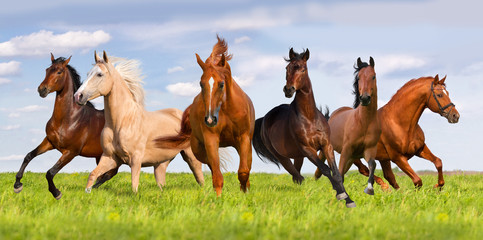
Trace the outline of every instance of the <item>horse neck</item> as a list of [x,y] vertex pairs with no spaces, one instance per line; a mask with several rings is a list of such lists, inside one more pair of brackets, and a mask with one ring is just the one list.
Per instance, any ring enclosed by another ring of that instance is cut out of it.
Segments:
[[316,110],[317,110],[310,79],[307,74],[305,75],[304,75],[302,80],[305,84],[299,89],[296,92],[295,97],[293,103],[296,107],[297,111],[298,111],[303,115],[310,119],[314,119],[316,115]]
[[58,121],[65,121],[69,120],[73,112],[77,111],[81,108],[79,105],[75,104],[73,94],[74,96],[74,89],[72,77],[69,71],[66,71],[67,74],[64,77],[64,86],[61,90],[56,92],[55,104],[54,105],[53,118]]
[[131,113],[136,110],[139,106],[135,101],[127,85],[122,78],[118,78],[114,77],[111,91],[104,97],[104,106],[106,125],[115,126],[113,127],[120,126],[122,123],[124,118]]
[[407,87],[403,90],[398,91],[390,101],[384,106],[383,110],[387,115],[389,111],[393,115],[398,115],[392,119],[399,125],[407,129],[413,129],[418,122],[423,112],[427,106],[427,102],[430,94],[425,88],[427,86],[428,91],[430,89],[428,85],[430,85],[425,82],[421,84],[415,84]]

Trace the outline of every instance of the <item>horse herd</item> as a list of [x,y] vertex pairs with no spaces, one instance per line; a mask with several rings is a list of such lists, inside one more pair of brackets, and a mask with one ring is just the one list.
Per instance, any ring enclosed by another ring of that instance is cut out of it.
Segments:
[[[204,61],[196,54],[197,62],[203,71],[200,81],[201,91],[184,112],[173,108],[150,112],[145,110],[141,73],[138,61],[107,56],[104,51],[102,58],[95,53],[95,64],[82,85],[76,70],[68,64],[71,58],[56,58],[51,54],[51,66],[47,68],[45,79],[37,89],[42,98],[52,92],[56,92],[54,111],[46,126],[46,136],[40,145],[27,154],[16,176],[14,191],[18,194],[23,188],[21,181],[26,167],[34,157],[55,148],[63,154],[54,166],[46,174],[49,190],[57,200],[63,196],[53,182],[54,176],[77,155],[96,158],[97,167],[89,174],[86,192],[101,185],[116,175],[121,164],[128,164],[131,169],[132,190],[137,193],[141,167],[153,166],[155,179],[160,188],[165,185],[166,168],[179,152],[189,166],[198,184],[203,185],[202,163],[207,164],[212,172],[212,180],[217,196],[221,196],[223,184],[219,148],[231,146],[237,150],[240,158],[238,173],[241,190],[245,192],[250,188],[249,176],[252,160],[252,145],[259,157],[284,167],[292,175],[294,183],[301,183],[304,179],[300,172],[305,157],[317,167],[315,178],[325,175],[330,180],[338,200],[346,200],[346,207],[356,207],[343,186],[344,175],[354,163],[361,173],[369,177],[365,193],[374,195],[373,184],[375,180],[384,189],[390,188],[382,179],[374,175],[376,158],[381,164],[384,176],[394,189],[399,188],[391,168],[391,160],[412,179],[416,187],[421,187],[422,181],[408,164],[408,160],[415,155],[433,162],[438,172],[438,182],[434,187],[442,187],[444,183],[441,159],[433,155],[425,143],[424,133],[417,122],[426,108],[446,118],[451,123],[458,122],[459,114],[449,97],[444,78],[426,77],[410,80],[399,90],[386,105],[378,109],[375,63],[373,58],[367,63],[358,58],[355,67],[354,93],[355,99],[353,107],[341,107],[329,115],[328,108],[324,114],[317,108],[307,66],[310,54],[308,49],[301,53],[297,53],[290,49],[286,74],[286,83],[282,90],[287,98],[295,97],[291,104],[283,104],[272,109],[264,116],[256,120],[253,104],[248,96],[233,79],[228,61],[232,58],[225,40],[218,37],[210,56]],[[89,101],[100,96],[104,97],[104,110],[96,110]],[[341,154],[338,168],[336,163],[334,150]],[[369,168],[362,164],[360,157],[367,161]]]

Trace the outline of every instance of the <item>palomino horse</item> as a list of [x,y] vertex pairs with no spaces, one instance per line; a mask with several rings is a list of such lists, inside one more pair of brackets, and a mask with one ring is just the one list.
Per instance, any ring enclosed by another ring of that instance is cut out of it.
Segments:
[[[354,108],[346,107],[342,107],[333,112],[329,119],[329,124],[331,131],[331,136],[330,140],[336,151],[341,154],[340,158],[339,167],[340,172],[343,176],[354,162],[362,157],[368,162],[369,168],[369,176],[368,185],[364,192],[370,195],[374,194],[373,183],[374,185],[374,172],[376,165],[375,161],[377,150],[377,146],[381,133],[381,128],[377,114],[377,93],[376,76],[374,68],[375,64],[373,58],[370,56],[370,64],[362,62],[360,58],[357,59],[357,67],[355,67],[355,80],[353,84],[355,97]],[[318,168],[315,176],[321,176]]]
[[[56,95],[54,109],[52,116],[46,125],[46,136],[38,147],[27,154],[16,176],[16,181],[14,185],[14,191],[18,193],[23,190],[23,185],[20,181],[27,166],[33,158],[49,150],[56,149],[63,154],[53,167],[47,172],[46,176],[49,186],[49,190],[56,199],[60,199],[63,195],[56,187],[53,181],[54,176],[77,155],[88,157],[96,157],[97,164],[102,154],[102,150],[100,142],[100,134],[104,125],[104,111],[96,110],[90,102],[87,102],[86,106],[80,106],[75,104],[73,96],[75,91],[81,86],[80,78],[75,69],[68,64],[71,58],[66,59],[62,57],[55,59],[51,53],[51,66],[46,69],[46,75],[44,80],[37,89],[40,95],[43,99],[50,93],[55,91]],[[98,180],[97,184],[98,186],[113,176],[117,173],[117,169],[113,169]]]
[[220,170],[219,147],[233,146],[237,151],[240,157],[240,162],[238,172],[238,178],[241,184],[240,189],[245,192],[250,188],[249,177],[252,160],[251,142],[253,133],[255,119],[254,108],[250,99],[232,78],[230,65],[226,62],[232,58],[227,53],[227,43],[218,37],[218,41],[213,48],[212,54],[204,63],[196,53],[197,61],[203,71],[200,82],[202,92],[196,96],[193,102],[183,113],[181,132],[175,136],[160,138],[156,139],[158,147],[171,148],[178,148],[190,143],[196,157],[202,162],[208,165],[212,171],[213,183],[217,196],[221,196],[223,184],[223,176]]
[[[392,161],[411,178],[416,187],[422,186],[422,180],[408,164],[408,160],[415,155],[428,160],[434,164],[438,172],[438,183],[433,187],[441,187],[445,184],[443,176],[441,159],[435,156],[429,149],[425,142],[425,136],[418,122],[424,110],[428,108],[433,112],[438,113],[447,119],[449,123],[457,123],[460,115],[449,97],[448,91],[446,90],[445,77],[440,80],[438,74],[434,77],[424,77],[411,80],[402,87],[396,93],[387,104],[378,110],[378,117],[381,124],[382,133],[378,144],[378,148],[376,159],[380,161],[383,170],[384,176],[395,189],[399,188],[392,171],[390,161]],[[360,172],[367,176],[368,172],[367,167],[363,165],[359,160],[354,162],[358,167]],[[385,183],[376,177],[376,181],[384,187]]]
[[[162,164],[172,160],[181,150],[160,149],[155,147],[153,140],[157,136],[176,133],[179,129],[182,111],[175,109],[166,109],[153,112],[146,111],[144,107],[144,91],[141,84],[142,79],[138,61],[113,58],[111,62],[105,52],[102,59],[95,54],[95,65],[90,71],[86,80],[74,95],[76,102],[83,105],[88,101],[104,95],[105,119],[105,125],[101,135],[101,141],[103,152],[99,163],[89,176],[85,192],[90,192],[96,178],[101,175],[124,164],[128,164],[131,168],[132,188],[134,192],[138,191],[139,178],[141,167],[154,166],[154,173],[157,184],[161,188],[165,183],[164,175],[166,164]],[[195,159],[189,146],[181,151],[183,158],[191,168],[198,183],[202,185],[204,181],[200,162]]]
[[[289,52],[288,64],[286,68],[286,84],[283,89],[287,98],[291,98],[295,94],[295,98],[290,105],[284,104],[274,108],[263,117],[256,120],[253,141],[253,145],[257,154],[261,159],[265,158],[279,166],[280,163],[293,177],[293,182],[300,183],[305,179],[301,176],[300,171],[304,157],[306,157],[320,169],[324,175],[328,177],[337,193],[337,200],[346,199],[346,207],[355,207],[355,203],[350,199],[346,192],[342,182],[342,178],[337,168],[332,145],[330,143],[330,131],[326,120],[321,112],[317,109],[314,98],[311,82],[308,75],[307,62],[309,58],[309,49],[300,54],[297,53],[291,48]],[[329,163],[330,168],[322,162],[317,153],[320,150],[321,155],[327,158]],[[290,158],[295,158],[295,166],[291,162]]]

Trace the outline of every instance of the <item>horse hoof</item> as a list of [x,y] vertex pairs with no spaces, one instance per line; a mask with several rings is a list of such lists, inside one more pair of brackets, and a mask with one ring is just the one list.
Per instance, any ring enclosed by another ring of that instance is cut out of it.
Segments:
[[92,188],[87,188],[86,187],[85,192],[89,194],[90,193],[91,193]]
[[370,195],[374,195],[374,189],[372,188],[368,188],[366,187],[364,191],[366,194]]
[[14,192],[16,193],[20,193],[23,189],[23,185],[19,186],[21,187],[15,188],[14,186]]
[[348,198],[348,196],[346,192],[342,192],[344,193],[338,194],[336,196],[337,200],[340,200],[338,201],[343,200],[347,198]]
[[62,193],[59,194],[59,195],[55,197],[56,200],[60,200],[62,196]]
[[355,202],[350,202],[352,203],[346,203],[346,207],[349,208],[355,208],[356,206]]

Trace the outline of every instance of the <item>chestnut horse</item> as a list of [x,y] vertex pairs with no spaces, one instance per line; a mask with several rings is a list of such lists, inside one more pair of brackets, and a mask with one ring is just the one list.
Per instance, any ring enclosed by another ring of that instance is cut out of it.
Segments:
[[[331,136],[330,140],[335,149],[340,155],[339,169],[341,174],[344,175],[355,161],[363,157],[369,164],[368,185],[364,192],[370,195],[374,194],[373,183],[374,185],[374,172],[376,165],[375,160],[377,152],[377,146],[381,133],[381,128],[379,120],[377,116],[377,89],[375,67],[374,59],[370,56],[370,64],[362,62],[360,58],[357,59],[357,67],[355,67],[355,79],[353,84],[355,97],[354,108],[346,107],[342,107],[333,112],[329,119],[329,124],[331,131]],[[321,174],[316,171],[316,177]]]
[[[309,50],[307,49],[301,54],[294,52],[292,47],[289,52],[289,59],[285,60],[289,62],[286,68],[286,84],[283,89],[286,97],[291,98],[295,92],[295,97],[291,104],[283,104],[270,110],[265,116],[256,120],[253,141],[253,145],[257,154],[262,160],[265,158],[279,166],[280,163],[293,177],[293,182],[300,183],[305,179],[301,176],[300,171],[304,157],[307,158],[320,169],[324,175],[328,177],[333,187],[338,192],[336,196],[338,200],[346,199],[346,207],[355,207],[355,203],[350,198],[347,194],[343,185],[341,176],[336,165],[333,148],[329,141],[331,134],[326,120],[321,112],[317,109],[310,79],[308,75],[307,62],[309,58]],[[330,168],[324,163],[316,153],[320,151],[321,156],[328,159]],[[295,159],[295,165],[291,163],[291,158]]]
[[[44,81],[39,85],[38,90],[40,97],[45,98],[50,92],[56,92],[55,104],[52,116],[46,125],[46,136],[40,145],[27,154],[16,176],[16,181],[14,185],[14,191],[18,193],[23,190],[23,185],[20,181],[27,166],[33,158],[49,150],[56,149],[63,154],[53,167],[47,172],[46,176],[49,186],[49,190],[56,199],[60,199],[63,195],[56,187],[53,181],[54,176],[77,155],[96,158],[98,164],[102,151],[100,140],[100,134],[104,126],[104,113],[100,110],[96,110],[90,102],[87,102],[86,106],[80,106],[74,103],[73,93],[81,86],[80,78],[75,69],[68,64],[71,58],[66,59],[62,57],[55,59],[51,53],[51,66],[46,69],[46,75]],[[117,169],[114,169],[102,177],[98,181],[97,186],[109,179],[117,173]]]
[[95,65],[90,71],[87,79],[77,91],[74,96],[77,103],[82,105],[91,100],[100,96],[104,96],[105,117],[105,125],[101,135],[101,141],[103,152],[99,164],[89,175],[86,191],[89,193],[97,177],[113,169],[117,169],[122,164],[128,164],[131,168],[132,191],[137,193],[141,167],[154,166],[154,173],[157,184],[161,189],[165,182],[165,174],[167,164],[181,151],[183,159],[187,162],[197,181],[201,186],[204,181],[201,164],[193,155],[189,146],[179,150],[165,149],[159,149],[154,146],[153,139],[158,136],[175,134],[179,129],[182,112],[177,109],[165,109],[153,112],[146,111],[144,107],[144,91],[141,84],[142,79],[138,61],[112,58],[110,62],[105,52],[102,59],[95,53]]
[[[433,112],[438,113],[447,119],[449,123],[457,123],[460,115],[449,97],[449,92],[446,90],[445,77],[440,80],[438,74],[434,77],[424,77],[411,80],[402,87],[396,93],[387,104],[378,110],[378,115],[382,130],[381,138],[378,143],[378,148],[376,159],[380,161],[383,170],[384,176],[395,189],[399,188],[391,168],[390,160],[393,162],[410,177],[416,187],[422,187],[422,180],[408,164],[408,160],[415,155],[428,160],[434,164],[438,172],[438,183],[433,187],[443,187],[444,183],[441,159],[435,156],[429,149],[425,142],[425,136],[418,122],[424,110],[428,108]],[[368,169],[359,160],[355,162],[361,173],[368,176]],[[376,181],[384,187],[385,183],[376,176]]]
[[252,160],[251,142],[253,134],[255,118],[254,108],[250,99],[232,78],[231,69],[227,61],[231,59],[231,55],[227,54],[227,45],[224,39],[217,37],[218,41],[214,46],[211,56],[207,58],[204,63],[196,53],[197,62],[203,71],[200,82],[202,92],[194,98],[193,102],[183,113],[181,130],[178,135],[169,137],[161,137],[156,140],[158,147],[169,148],[178,148],[190,143],[196,157],[202,162],[209,165],[212,173],[213,185],[217,196],[221,196],[223,184],[223,176],[220,170],[219,147],[233,146],[237,151],[240,157],[240,162],[238,172],[238,178],[240,182],[240,189],[245,192],[250,188],[249,177]]

